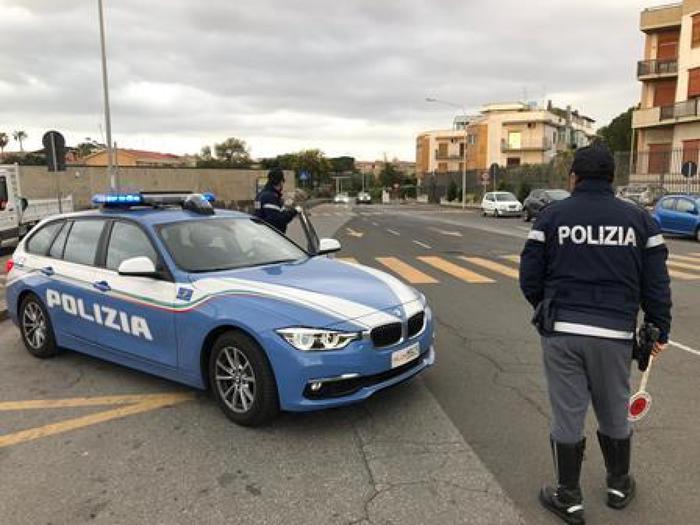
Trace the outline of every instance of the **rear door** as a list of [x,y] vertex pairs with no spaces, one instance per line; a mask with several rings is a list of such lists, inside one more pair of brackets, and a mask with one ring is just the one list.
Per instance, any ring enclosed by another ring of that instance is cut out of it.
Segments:
[[659,204],[656,210],[656,215],[659,220],[662,231],[676,231],[677,226],[676,222],[676,198],[669,197],[662,200]]
[[677,228],[679,232],[690,235],[694,235],[698,217],[698,212],[694,202],[690,199],[686,198],[679,198],[676,205],[676,218]]

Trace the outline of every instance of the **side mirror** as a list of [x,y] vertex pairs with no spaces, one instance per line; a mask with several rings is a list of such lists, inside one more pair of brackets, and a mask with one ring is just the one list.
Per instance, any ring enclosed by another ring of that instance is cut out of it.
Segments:
[[26,211],[26,210],[28,206],[28,201],[26,198],[22,197],[19,200],[19,202],[20,208],[22,212]]
[[328,254],[337,252],[341,250],[341,245],[339,241],[335,239],[328,238],[320,239],[317,254],[320,255]]
[[159,274],[156,269],[154,263],[147,257],[142,256],[124,260],[119,266],[118,271],[119,275],[125,276],[148,277],[154,278],[158,276]]

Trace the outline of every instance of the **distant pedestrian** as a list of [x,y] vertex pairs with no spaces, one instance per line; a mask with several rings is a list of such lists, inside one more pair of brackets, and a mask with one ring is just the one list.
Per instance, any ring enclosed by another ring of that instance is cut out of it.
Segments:
[[255,204],[255,215],[282,233],[286,233],[287,226],[297,214],[296,210],[292,209],[285,209],[282,198],[284,182],[284,172],[279,168],[272,168],[268,174],[268,181],[266,185],[256,197]]
[[615,198],[612,187],[614,160],[606,146],[596,145],[577,150],[571,171],[576,180],[572,196],[549,206],[542,212],[530,233],[521,257],[520,284],[524,295],[536,310],[533,321],[540,331],[551,409],[551,443],[557,486],[542,488],[539,499],[544,507],[571,524],[584,524],[583,501],[579,480],[585,445],[584,422],[588,406],[591,401],[598,420],[598,438],[607,470],[607,505],[618,510],[626,507],[635,496],[635,481],[630,474],[631,428],[627,419],[633,342],[640,305],[645,315],[645,321],[655,324],[662,334],[651,353],[658,355],[666,349],[671,323],[671,292],[666,262],[668,251],[657,224],[646,210]]

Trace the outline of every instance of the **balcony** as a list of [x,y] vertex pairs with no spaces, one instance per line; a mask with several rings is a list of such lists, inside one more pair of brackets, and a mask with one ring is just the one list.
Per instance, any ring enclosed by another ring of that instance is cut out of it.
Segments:
[[678,64],[677,59],[672,59],[670,60],[649,60],[639,61],[637,75],[639,80],[644,80],[674,77],[678,75]]
[[524,140],[518,143],[510,143],[505,139],[502,140],[501,146],[501,150],[503,153],[529,151],[545,151],[552,148],[552,141],[546,137],[540,137],[540,138]]
[[645,32],[674,27],[680,27],[683,13],[683,3],[675,3],[646,9],[641,13],[640,26],[641,31]]
[[698,120],[700,113],[698,103],[698,98],[686,101],[680,102],[671,105],[642,109],[637,110],[633,112],[632,125],[633,129],[670,125],[680,122],[686,122]]
[[435,151],[435,160],[442,161],[459,161],[463,160],[463,154],[455,153],[442,153],[438,151]]

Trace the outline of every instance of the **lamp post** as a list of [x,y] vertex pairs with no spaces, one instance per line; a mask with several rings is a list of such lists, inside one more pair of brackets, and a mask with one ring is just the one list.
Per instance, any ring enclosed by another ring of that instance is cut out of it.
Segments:
[[102,76],[105,119],[107,156],[107,173],[112,191],[118,191],[119,187],[118,175],[114,170],[114,163],[111,130],[111,121],[109,97],[105,37],[103,6],[103,0],[98,0],[98,6],[100,37]]
[[[461,190],[462,196],[462,209],[466,209],[466,182],[467,160],[468,130],[467,124],[465,120],[463,127],[464,131],[463,167],[462,165],[462,183]],[[460,109],[462,111],[462,115],[466,116],[466,112],[463,105],[426,96],[425,101],[431,103],[437,103]]]

